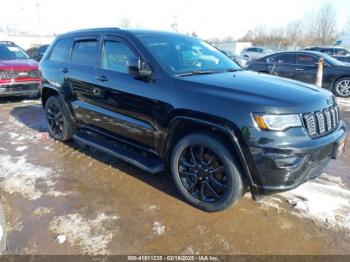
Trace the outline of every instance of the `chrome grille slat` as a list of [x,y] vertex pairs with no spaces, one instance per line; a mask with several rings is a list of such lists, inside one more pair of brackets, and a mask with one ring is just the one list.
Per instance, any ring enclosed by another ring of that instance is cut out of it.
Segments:
[[331,108],[330,111],[332,122],[332,128],[335,128],[337,126],[336,121],[336,116],[335,109],[333,108]]
[[327,131],[330,131],[332,129],[332,125],[330,111],[327,109],[325,109],[324,112],[326,120]]
[[326,108],[321,111],[314,112],[303,114],[303,118],[305,126],[308,132],[311,137],[316,137],[320,136],[325,135],[335,130],[338,126],[340,119],[339,112],[339,108],[335,105],[328,108]]
[[317,119],[318,126],[318,130],[320,134],[322,134],[326,132],[325,122],[325,118],[323,113],[321,112],[317,112],[315,115]]
[[316,123],[315,116],[312,114],[308,114],[304,115],[304,118],[306,125],[308,131],[310,136],[315,136],[317,134],[316,127]]

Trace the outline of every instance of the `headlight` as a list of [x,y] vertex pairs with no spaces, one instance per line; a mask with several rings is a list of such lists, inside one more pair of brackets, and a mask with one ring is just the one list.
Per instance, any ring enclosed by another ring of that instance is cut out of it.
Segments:
[[253,117],[259,128],[264,130],[279,131],[283,131],[289,128],[294,127],[301,127],[302,123],[299,115],[297,114],[283,115],[261,114],[253,114]]

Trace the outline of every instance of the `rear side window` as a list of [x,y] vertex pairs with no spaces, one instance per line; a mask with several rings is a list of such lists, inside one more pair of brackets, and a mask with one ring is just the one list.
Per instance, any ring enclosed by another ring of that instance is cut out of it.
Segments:
[[96,40],[86,40],[82,41],[79,41],[75,42],[72,53],[71,59],[71,63],[79,65],[94,66],[96,66],[98,61],[98,41]]
[[250,52],[255,52],[258,50],[255,48],[249,48],[245,51]]
[[131,50],[125,43],[113,41],[106,41],[104,45],[104,49],[102,63],[102,68],[108,70],[114,71],[116,72],[127,73],[127,62],[129,58],[135,57],[135,54]]
[[330,48],[326,49],[321,49],[320,52],[327,54],[331,56],[333,55],[333,49],[328,49]]
[[316,66],[316,65],[319,61],[318,59],[312,56],[308,55],[298,55],[298,64],[303,65],[311,65]]
[[58,40],[53,49],[51,52],[49,60],[59,62],[68,62],[69,60],[69,55],[72,43],[72,40],[67,38],[68,39],[64,39]]

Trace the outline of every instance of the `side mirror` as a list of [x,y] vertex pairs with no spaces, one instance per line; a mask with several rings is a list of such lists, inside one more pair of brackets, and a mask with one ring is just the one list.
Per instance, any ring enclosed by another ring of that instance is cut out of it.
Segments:
[[141,61],[141,59],[137,57],[132,58],[128,59],[127,63],[128,73],[134,77],[138,79],[143,79],[148,78],[152,76],[152,71],[150,67],[147,63]]

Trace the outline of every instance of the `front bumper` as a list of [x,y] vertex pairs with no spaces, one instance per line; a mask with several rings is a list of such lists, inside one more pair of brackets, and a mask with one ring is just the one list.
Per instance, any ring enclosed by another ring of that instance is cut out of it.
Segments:
[[17,82],[19,83],[13,82],[15,83],[7,84],[9,83],[4,84],[0,84],[0,97],[19,96],[34,96],[39,95],[39,89],[40,83],[38,82]]
[[252,153],[254,162],[253,164],[257,174],[257,178],[256,185],[262,194],[267,194],[285,191],[293,189],[297,187],[301,184],[322,174],[322,170],[334,156],[334,153],[339,141],[342,141],[347,135],[344,121],[341,121],[337,129],[332,133],[320,138],[312,139],[306,134],[298,133],[300,130],[295,132],[293,136],[284,136],[280,134],[283,137],[273,139],[273,135],[261,136],[250,145],[250,152]]

